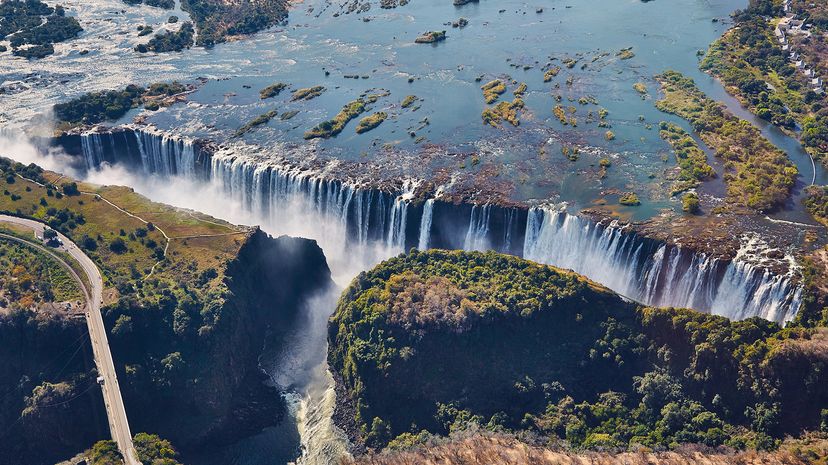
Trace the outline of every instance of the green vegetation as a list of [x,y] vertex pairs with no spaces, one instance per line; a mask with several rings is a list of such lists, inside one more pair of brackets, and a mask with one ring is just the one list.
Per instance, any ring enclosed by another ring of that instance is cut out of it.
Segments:
[[[74,183],[69,178],[2,159],[0,163],[0,185],[8,194],[0,196],[0,212],[37,219],[68,235],[100,267],[104,281],[104,305],[102,310],[124,399],[131,405],[130,418],[138,424],[152,424],[154,430],[185,448],[221,437],[234,440],[256,428],[272,425],[283,416],[284,406],[277,393],[261,384],[257,362],[269,328],[288,328],[299,310],[297,303],[331,283],[322,251],[309,240],[286,238],[272,239],[258,229],[237,227],[217,219],[152,202],[128,188]],[[72,397],[95,384],[94,370],[87,379],[81,370],[77,380],[38,375],[45,362],[17,364],[23,358],[0,354],[0,359],[13,361],[14,365],[0,364],[0,389],[21,394],[0,409],[0,426],[5,430],[29,407],[26,424],[60,427],[70,420],[85,422],[77,434],[102,431],[86,417],[71,409],[38,409]],[[34,351],[49,349],[43,358],[54,360],[56,354],[77,343],[85,331],[58,338],[42,332],[48,325],[27,311],[14,312],[9,328],[0,311],[0,337],[18,351],[37,342]],[[235,421],[240,402],[255,402],[255,415],[244,410],[245,427]],[[60,439],[78,445],[72,425]],[[91,355],[75,357],[82,370]],[[43,341],[53,341],[65,344],[57,351]],[[42,186],[17,176],[35,175]],[[50,382],[34,396],[33,389],[44,382]],[[65,421],[48,416],[65,412]],[[20,383],[24,373],[33,383]],[[77,402],[78,408],[92,409],[85,403]],[[163,443],[153,450],[166,450]],[[94,442],[85,437],[82,445]]]
[[527,89],[527,87],[526,83],[522,82],[521,82],[515,90],[513,90],[513,95],[518,98],[523,97]]
[[802,201],[807,210],[815,219],[828,226],[828,186],[811,186],[806,189],[807,197]]
[[324,121],[313,128],[305,132],[304,137],[307,140],[315,138],[329,138],[338,135],[350,121],[361,114],[366,111],[365,102],[360,98],[345,105],[341,111],[331,120]]
[[628,48],[621,49],[616,55],[618,57],[622,60],[627,60],[633,58],[635,55],[633,51],[632,52],[632,47],[628,47]]
[[239,137],[261,125],[267,124],[271,120],[279,114],[278,110],[272,110],[267,112],[256,117],[241,127],[234,133],[233,137]]
[[102,440],[95,443],[91,449],[85,454],[89,459],[90,465],[123,465],[123,457],[120,452],[115,441],[109,440]]
[[[138,458],[142,464],[151,465],[182,465],[177,461],[178,453],[169,441],[160,438],[157,434],[142,433],[135,434],[133,441]],[[95,443],[92,448],[83,454],[88,461],[90,465],[123,465],[123,460],[115,442],[110,440],[103,440]]]
[[[82,297],[80,289],[67,270],[51,256],[32,248],[4,238],[0,238],[0,309],[29,309],[38,307],[46,303],[68,301]],[[36,241],[34,237],[29,237],[31,241]],[[0,232],[6,233],[1,228]]]
[[690,192],[685,194],[682,198],[682,211],[692,214],[698,214],[700,211],[700,202],[699,198],[697,194],[693,192]]
[[383,112],[378,112],[365,117],[360,120],[356,128],[356,132],[360,134],[371,130],[375,128],[381,124],[388,117],[387,113]]
[[782,205],[788,198],[798,172],[785,153],[775,147],[763,137],[759,130],[745,121],[741,120],[725,109],[724,105],[710,99],[696,87],[693,80],[673,71],[668,71],[656,77],[666,97],[655,104],[660,110],[677,115],[689,121],[700,137],[725,163],[726,172],[724,178],[727,185],[727,201],[733,206],[739,206],[760,211],[772,210]]
[[265,99],[273,97],[279,95],[281,91],[287,88],[287,84],[280,82],[269,86],[265,88],[260,91],[260,98]]
[[322,86],[314,86],[309,88],[302,88],[297,90],[293,92],[291,100],[293,101],[300,100],[310,100],[322,94],[326,89]]
[[160,465],[181,465],[177,460],[178,454],[169,441],[161,438],[158,435],[145,433],[139,433],[134,436],[133,441],[138,458],[143,464]]
[[739,449],[775,449],[785,435],[820,429],[821,409],[828,407],[827,334],[823,329],[787,328],[756,318],[738,322],[689,310],[642,308],[575,274],[506,255],[435,250],[421,253],[413,250],[359,275],[344,292],[329,326],[329,363],[356,421],[355,434],[370,447],[380,449],[389,444],[411,444],[430,434],[445,435],[468,428],[535,435],[537,444],[565,442],[573,448],[615,450],[641,447],[664,449],[690,443],[713,447],[723,445]]
[[564,125],[568,125],[568,120],[565,109],[562,105],[556,105],[553,109],[553,113],[556,118]]
[[94,124],[108,120],[115,120],[123,116],[130,109],[138,107],[141,103],[141,97],[146,89],[133,85],[129,85],[122,91],[105,91],[88,93],[68,102],[54,105],[54,112],[58,121],[73,124]]
[[415,43],[434,43],[442,41],[446,39],[446,31],[431,31],[423,34],[415,39]]
[[633,87],[637,92],[643,96],[648,94],[648,90],[646,84],[642,82],[638,82],[633,85]]
[[158,106],[170,104],[164,98],[182,93],[189,89],[185,86],[175,81],[171,83],[153,83],[146,89],[132,84],[121,90],[114,90],[88,93],[64,103],[56,104],[53,108],[60,127],[65,128],[82,124],[90,125],[119,119],[132,109],[137,108],[144,104],[149,108],[153,107],[157,110]]
[[401,107],[404,108],[408,108],[420,99],[417,96],[413,95],[409,95],[405,97],[401,103]]
[[144,25],[139,25],[138,28],[138,37],[142,37],[150,34],[155,31],[151,25],[142,26]]
[[175,6],[175,0],[123,0],[123,2],[129,5],[138,5],[142,3],[148,6],[156,7],[164,9],[173,9]]
[[544,82],[549,82],[556,76],[557,76],[561,69],[559,66],[551,66],[544,74],[544,79],[543,77]]
[[481,90],[483,91],[484,98],[487,104],[491,104],[497,100],[501,94],[505,93],[506,87],[504,83],[500,79],[495,79],[481,86]]
[[186,48],[190,48],[193,44],[194,31],[192,23],[188,22],[183,22],[178,31],[166,31],[161,34],[157,34],[146,44],[140,44],[134,49],[140,53],[153,52],[159,53],[170,52],[179,52]]
[[499,127],[503,120],[507,121],[514,126],[518,126],[520,123],[518,116],[518,111],[524,108],[524,104],[523,100],[519,98],[515,98],[512,102],[502,101],[493,107],[484,109],[481,116],[483,120],[484,124],[488,124],[494,127]]
[[[803,130],[798,134],[804,146],[816,158],[828,163],[825,155],[828,151],[828,96],[812,91],[810,79],[796,69],[774,36],[773,29],[783,14],[780,4],[767,0],[751,0],[748,8],[734,15],[735,26],[712,44],[700,67],[721,80],[730,92],[755,114],[795,136],[798,124]],[[791,35],[791,42],[802,55],[803,59],[818,70],[824,70],[828,61],[828,57],[818,44],[823,43],[815,35],[813,39],[800,40]],[[817,9],[819,3],[802,2],[802,7]],[[765,17],[776,17],[768,22]],[[807,13],[799,16],[809,17]]]
[[226,41],[228,37],[238,35],[251,34],[264,30],[281,22],[287,17],[286,2],[276,1],[241,0],[232,2],[221,0],[181,0],[181,8],[189,13],[198,31],[197,45],[209,46]]
[[660,122],[660,135],[672,148],[675,154],[677,163],[680,169],[678,180],[672,188],[673,195],[697,186],[700,182],[716,176],[715,170],[707,162],[707,156],[692,137],[682,128],[675,124],[667,122]]
[[144,94],[145,97],[159,97],[176,95],[184,92],[188,90],[186,86],[174,80],[172,83],[154,83],[149,86]]
[[0,41],[9,40],[14,55],[29,58],[42,58],[54,53],[54,44],[75,38],[83,29],[75,18],[65,16],[65,9],[59,5],[53,8],[38,0],[6,0],[0,4]]
[[634,192],[626,192],[619,197],[619,204],[627,206],[637,206],[641,203],[636,193]]
[[[28,167],[0,158],[0,183],[8,194],[0,196],[0,211],[43,221],[53,229],[64,233],[80,246],[100,267],[107,285],[122,283],[124,293],[130,287],[125,284],[136,279],[148,279],[151,273],[157,279],[163,276],[177,287],[191,281],[192,288],[197,289],[199,269],[217,269],[230,255],[232,247],[225,253],[209,252],[201,247],[210,245],[221,251],[249,233],[226,223],[203,221],[201,216],[191,217],[177,213],[174,208],[151,202],[126,188],[111,186],[104,187],[74,183],[63,177],[64,187],[54,186],[50,181],[60,176],[42,170],[34,165]],[[163,251],[168,241],[159,229],[171,237],[224,234],[228,235],[186,241],[170,239],[168,254]],[[149,224],[120,212],[104,200],[108,200],[149,222]],[[18,177],[12,184],[16,174],[40,182],[43,186]],[[151,294],[153,286],[146,285],[141,289]],[[198,266],[190,270],[193,262]]]

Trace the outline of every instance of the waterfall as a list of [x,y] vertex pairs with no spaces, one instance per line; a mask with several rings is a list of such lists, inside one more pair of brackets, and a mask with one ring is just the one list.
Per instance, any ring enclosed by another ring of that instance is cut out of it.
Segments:
[[424,204],[419,232],[418,249],[421,250],[427,250],[429,247],[429,243],[433,213],[434,199],[428,199]]
[[615,224],[605,226],[563,212],[536,208],[529,211],[524,248],[524,258],[572,270],[584,275],[635,301],[648,305],[692,308],[737,320],[757,316],[773,321],[786,322],[793,318],[801,302],[802,288],[788,276],[777,275],[741,259],[744,254],[739,252],[734,260],[722,261],[702,253],[688,251],[678,246],[659,245],[654,250],[633,234],[626,234]]
[[101,142],[100,134],[92,132],[92,133],[83,134],[81,137],[81,148],[86,168],[89,169],[99,167],[103,161],[102,156],[104,152]]
[[469,251],[477,250],[478,251],[487,250],[491,247],[488,237],[490,221],[490,209],[489,205],[479,206],[473,205],[471,211],[468,229],[465,237],[464,246],[464,250]]
[[397,196],[326,177],[321,173],[244,157],[227,150],[204,154],[205,168],[198,169],[199,157],[191,140],[144,131],[127,130],[117,142],[113,133],[89,133],[81,136],[81,152],[87,166],[96,167],[106,160],[131,161],[145,172],[165,176],[178,175],[192,180],[207,179],[214,188],[275,232],[313,237],[326,244],[326,252],[336,247],[336,255],[367,253],[370,257],[351,257],[366,266],[405,250],[406,246],[456,248],[468,250],[496,250],[521,254],[528,259],[576,271],[635,301],[648,305],[686,307],[739,319],[757,316],[780,322],[791,321],[801,303],[802,287],[790,276],[775,274],[746,260],[741,250],[734,260],[724,260],[677,246],[651,241],[628,232],[617,223],[605,225],[561,211],[539,208],[529,209],[525,223],[519,220],[518,210],[487,205],[472,205],[468,216],[458,218],[457,213],[469,207],[435,207],[435,199],[425,201],[417,225],[409,224],[409,207],[414,196],[415,183],[405,181]]

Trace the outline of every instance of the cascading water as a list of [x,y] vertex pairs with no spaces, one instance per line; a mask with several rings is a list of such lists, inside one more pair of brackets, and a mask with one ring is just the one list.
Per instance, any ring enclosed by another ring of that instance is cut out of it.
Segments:
[[395,199],[391,213],[387,244],[388,249],[401,252],[405,250],[406,231],[408,207],[410,200],[413,195],[414,184],[407,182],[403,184],[403,193]]
[[178,174],[187,177],[194,177],[195,171],[195,153],[192,142],[186,139],[176,138],[165,135],[159,135],[142,131],[134,131],[135,136],[141,160],[145,173],[150,174],[156,173],[169,176]]
[[603,284],[628,298],[647,305],[692,308],[737,320],[757,316],[777,322],[787,322],[793,318],[801,302],[802,289],[787,276],[777,275],[744,261],[740,252],[732,261],[722,261],[697,252],[689,252],[678,246],[659,245],[653,250],[643,241],[613,225],[607,227],[563,212],[536,208],[529,211],[524,249],[524,258],[573,270]]
[[476,206],[472,206],[468,229],[465,237],[464,246],[464,250],[471,251],[481,251],[490,249],[489,236],[490,214],[490,205]]
[[[121,160],[114,134],[86,134],[81,137],[82,156],[90,170],[105,162],[131,161],[146,173],[182,177],[192,181],[207,181],[209,186],[269,232],[304,236],[320,240],[337,282],[344,285],[358,272],[405,249],[408,245],[426,249],[433,246],[482,250],[493,249],[517,253],[522,240],[522,255],[531,260],[577,271],[629,298],[648,305],[689,307],[737,319],[758,316],[780,322],[789,321],[798,309],[802,290],[790,277],[775,275],[742,259],[741,255],[729,261],[640,238],[615,224],[606,226],[560,211],[540,208],[530,209],[522,223],[520,210],[485,206],[457,206],[426,200],[420,209],[413,207],[414,183],[405,183],[398,197],[334,180],[313,172],[252,160],[224,150],[208,154],[197,153],[191,142],[136,130],[132,144],[122,135],[129,160]],[[335,397],[323,357],[311,350],[317,363],[311,379],[296,390],[297,406],[294,411],[303,447],[302,463],[323,463],[343,451],[342,437],[331,421]],[[325,348],[326,314],[298,339]],[[205,212],[232,219],[230,211],[209,211]],[[295,351],[302,360],[301,346]]]
[[424,204],[419,230],[418,247],[419,250],[427,250],[429,247],[429,240],[433,215],[434,199],[428,199]]
[[[562,211],[540,208],[530,209],[524,226],[516,223],[516,209],[503,209],[500,227],[494,228],[493,206],[471,206],[464,236],[448,241],[446,235],[456,235],[461,231],[434,231],[438,213],[433,199],[424,203],[418,217],[410,218],[414,184],[407,181],[397,197],[370,189],[365,189],[295,168],[258,162],[226,151],[209,154],[210,162],[207,177],[218,190],[265,223],[286,234],[304,234],[309,221],[320,226],[312,236],[331,246],[346,247],[345,243],[361,245],[360,252],[369,255],[357,261],[366,266],[413,246],[425,249],[435,244],[435,234],[439,234],[442,246],[447,243],[469,250],[511,250],[521,228],[524,234],[522,255],[528,259],[577,271],[629,298],[647,305],[686,307],[739,319],[756,316],[779,322],[790,321],[798,309],[802,291],[790,276],[778,275],[744,260],[742,251],[732,260],[722,260],[675,246],[648,241],[626,232],[616,224],[605,226]],[[177,175],[196,180],[197,158],[192,142],[151,132],[136,130],[119,134],[134,134],[141,167],[145,172],[167,176]],[[81,137],[82,154],[88,166],[98,166],[105,160],[118,159],[116,133],[88,133]],[[292,216],[305,218],[302,230],[291,229],[285,225]],[[349,261],[357,250],[348,249]]]
[[101,135],[95,132],[81,135],[81,148],[86,168],[91,169],[99,167],[103,161],[100,157],[104,154],[104,150],[101,144]]

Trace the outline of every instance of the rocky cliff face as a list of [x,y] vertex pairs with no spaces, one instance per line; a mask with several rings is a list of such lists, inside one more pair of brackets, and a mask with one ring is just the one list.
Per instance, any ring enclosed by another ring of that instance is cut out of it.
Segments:
[[[257,364],[265,343],[278,344],[273,335],[292,325],[304,300],[333,285],[323,252],[314,241],[287,237],[272,238],[257,229],[243,243],[235,259],[228,264],[224,273],[224,291],[209,302],[200,302],[201,312],[214,312],[210,331],[157,332],[162,339],[153,341],[145,358],[136,354],[136,347],[122,347],[113,354],[126,379],[124,397],[133,430],[157,432],[172,441],[186,457],[187,452],[227,444],[277,423],[284,414],[285,405],[277,390],[264,384],[264,376]],[[146,307],[136,311],[156,313],[155,320],[179,319],[174,310],[171,316],[160,300],[156,308]],[[107,317],[117,325],[117,315],[136,314],[135,308],[125,312],[124,305],[117,305]],[[159,360],[157,354],[165,352],[171,354]]]
[[671,449],[683,444],[744,449],[774,450],[787,435],[796,437],[819,429],[828,401],[826,378],[828,330],[791,324],[785,328],[758,318],[736,321],[682,309],[640,307],[572,273],[501,255],[432,250],[397,256],[360,275],[344,293],[329,326],[329,363],[336,381],[339,402],[336,422],[349,432],[357,454],[367,449],[405,448],[460,431],[479,429],[527,433],[549,443],[565,442],[577,448],[601,450],[633,450],[641,446]]
[[50,464],[81,450],[93,442],[108,435],[106,415],[101,394],[95,381],[96,371],[83,319],[69,319],[56,315],[41,314],[31,311],[19,311],[0,315],[0,422],[0,464]]
[[[265,344],[279,345],[278,335],[293,325],[304,301],[333,285],[324,255],[314,241],[287,237],[273,238],[255,229],[242,240],[232,260],[221,270],[208,270],[205,280],[220,280],[220,285],[196,290],[183,283],[177,288],[152,289],[149,280],[130,283],[138,290],[129,293],[122,284],[120,301],[103,309],[132,432],[155,431],[170,439],[186,456],[189,451],[219,447],[279,422],[286,408],[278,390],[266,386],[257,362]],[[109,438],[106,414],[97,384],[95,367],[83,319],[71,319],[29,312],[0,315],[0,418],[0,465],[54,463],[88,448],[95,441]]]

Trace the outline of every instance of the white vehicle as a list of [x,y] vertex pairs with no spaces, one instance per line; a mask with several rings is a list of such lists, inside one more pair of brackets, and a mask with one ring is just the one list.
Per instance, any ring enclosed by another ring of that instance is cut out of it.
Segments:
[[105,380],[103,376],[98,376],[96,381],[99,385],[103,385],[105,384]]

